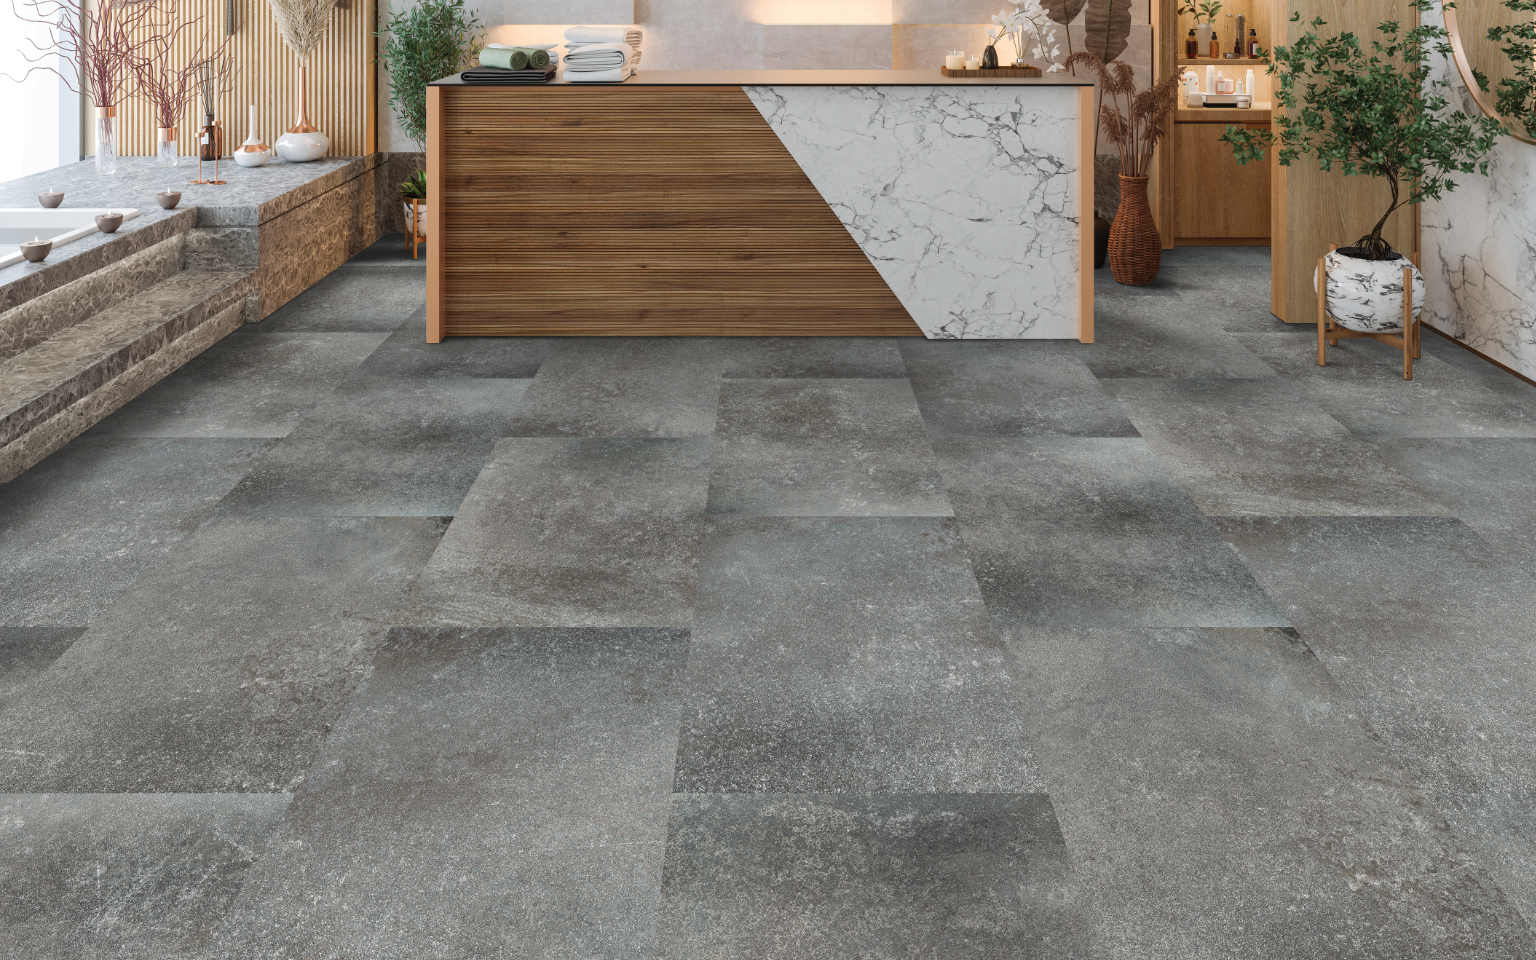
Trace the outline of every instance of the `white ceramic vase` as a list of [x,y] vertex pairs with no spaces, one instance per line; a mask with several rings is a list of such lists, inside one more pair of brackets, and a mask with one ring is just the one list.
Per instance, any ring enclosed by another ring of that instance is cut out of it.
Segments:
[[249,105],[249,134],[247,140],[234,151],[233,157],[236,163],[244,167],[256,167],[266,164],[272,156],[272,150],[257,137],[256,126],[256,105]]
[[[415,224],[415,232],[418,236],[425,237],[429,227],[428,204],[424,202],[419,205],[420,218],[419,223]],[[403,203],[406,225],[408,231],[412,229],[413,206],[409,200]]]
[[327,155],[329,147],[329,137],[320,131],[302,132],[289,131],[280,136],[275,144],[277,154],[284,160],[291,163],[306,162],[323,158]]
[[[1354,258],[1335,250],[1324,257],[1328,276],[1327,307],[1330,316],[1345,328],[1359,332],[1376,333],[1394,333],[1403,331],[1404,266],[1412,268],[1412,290],[1414,317],[1421,317],[1425,294],[1424,276],[1411,261],[1399,254],[1395,260],[1373,261]],[[1314,277],[1314,293],[1319,279]]]

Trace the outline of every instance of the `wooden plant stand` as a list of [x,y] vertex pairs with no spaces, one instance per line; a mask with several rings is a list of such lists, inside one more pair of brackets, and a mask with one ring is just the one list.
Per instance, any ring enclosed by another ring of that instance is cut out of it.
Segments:
[[[1413,269],[1407,266],[1403,267],[1404,285],[1404,312],[1403,331],[1401,335],[1384,332],[1361,332],[1345,328],[1327,313],[1327,268],[1325,258],[1319,258],[1317,269],[1317,361],[1319,366],[1326,366],[1326,345],[1337,346],[1340,339],[1369,338],[1400,348],[1403,354],[1403,376],[1405,380],[1413,380],[1413,360],[1421,357],[1421,336],[1420,321],[1414,317],[1413,292]],[[1330,243],[1330,252],[1338,249],[1338,244]],[[1418,263],[1418,255],[1414,254],[1411,259],[1414,264]]]
[[427,236],[419,230],[421,222],[420,207],[420,198],[411,198],[411,219],[405,239],[406,247],[411,250],[413,260],[418,259],[418,252],[420,245],[426,242]]

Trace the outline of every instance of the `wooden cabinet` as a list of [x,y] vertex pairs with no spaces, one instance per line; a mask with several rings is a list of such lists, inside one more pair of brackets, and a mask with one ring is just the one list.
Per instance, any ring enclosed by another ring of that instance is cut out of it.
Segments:
[[[1242,167],[1236,162],[1230,146],[1220,140],[1229,124],[1225,122],[1178,122],[1174,124],[1174,178],[1175,240],[1176,244],[1227,243],[1268,244],[1270,235],[1271,172],[1269,162],[1254,162]],[[1266,130],[1268,123],[1243,125]]]

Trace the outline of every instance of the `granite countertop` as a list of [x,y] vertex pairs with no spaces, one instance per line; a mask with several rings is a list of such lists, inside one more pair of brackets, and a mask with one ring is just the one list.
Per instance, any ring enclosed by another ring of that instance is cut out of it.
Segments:
[[466,86],[481,89],[514,90],[534,90],[552,88],[609,88],[647,86],[959,86],[973,85],[1044,86],[1092,86],[1092,77],[1075,77],[1068,73],[1048,74],[1039,78],[1009,77],[983,78],[952,78],[943,76],[937,66],[930,70],[641,70],[622,84],[569,83],[561,79],[550,83],[521,85],[465,84],[460,74],[436,81],[433,86]]
[[[384,161],[381,153],[363,157],[338,157],[294,165],[275,159],[263,167],[243,168],[231,160],[219,162],[219,175],[224,185],[192,185],[198,174],[197,162],[184,157],[174,169],[160,166],[154,157],[120,157],[115,176],[96,175],[93,158],[0,184],[0,208],[35,208],[39,193],[55,189],[66,193],[62,207],[139,209],[140,214],[111,235],[94,233],[56,249],[43,264],[19,263],[0,270],[0,310],[7,309],[194,226],[257,226],[340,184],[371,171]],[[161,210],[154,195],[168,188],[183,193],[177,209]],[[203,173],[212,176],[212,163],[206,163]]]

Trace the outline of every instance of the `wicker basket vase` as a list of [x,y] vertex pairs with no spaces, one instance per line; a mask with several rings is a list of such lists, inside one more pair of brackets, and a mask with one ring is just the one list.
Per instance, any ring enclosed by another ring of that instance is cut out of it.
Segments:
[[1108,257],[1113,276],[1120,284],[1145,285],[1154,281],[1160,266],[1162,244],[1150,210],[1147,190],[1149,178],[1120,175],[1121,201],[1110,231]]

